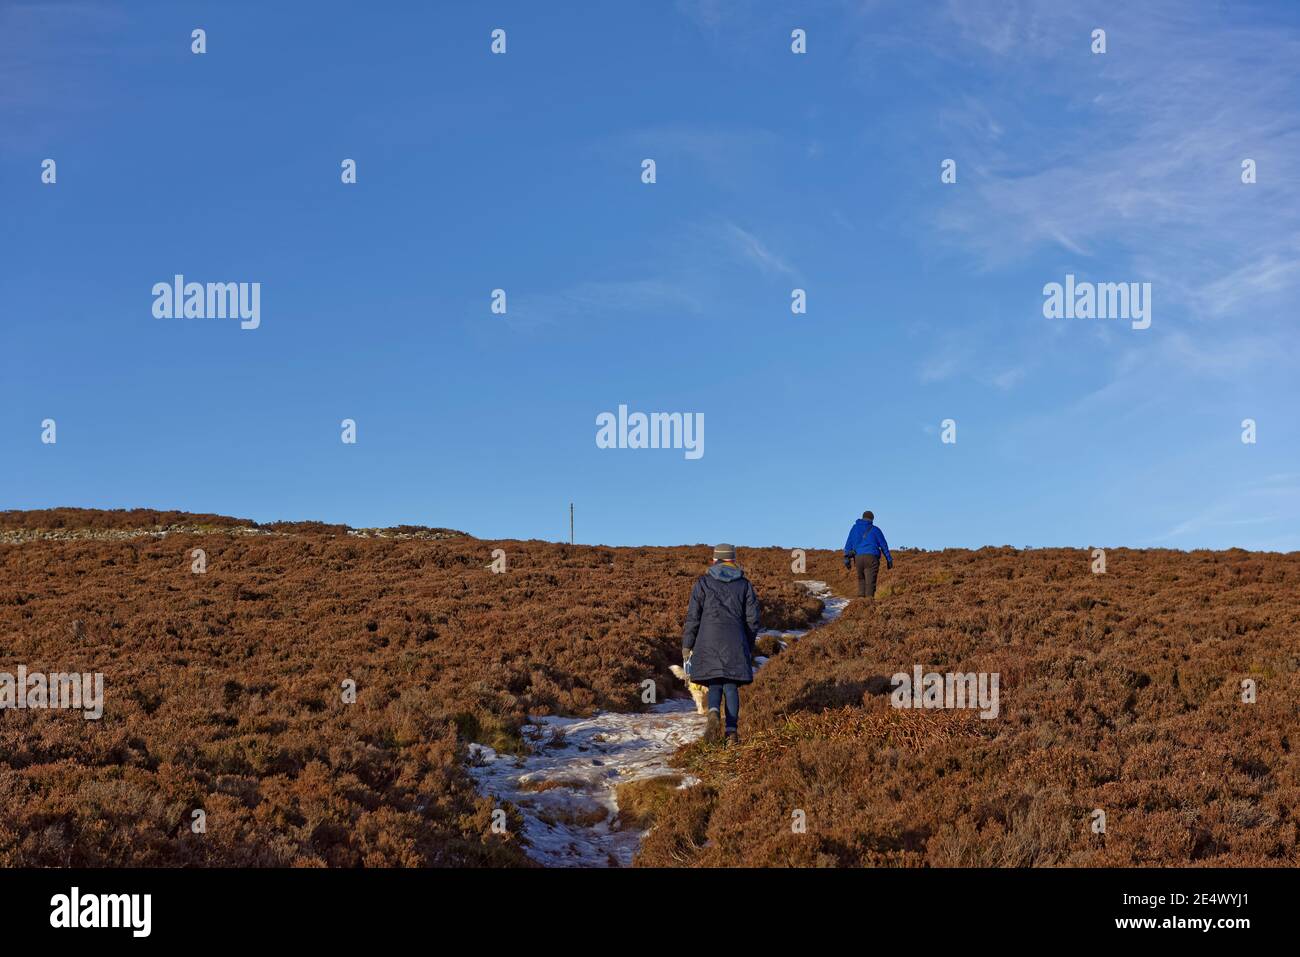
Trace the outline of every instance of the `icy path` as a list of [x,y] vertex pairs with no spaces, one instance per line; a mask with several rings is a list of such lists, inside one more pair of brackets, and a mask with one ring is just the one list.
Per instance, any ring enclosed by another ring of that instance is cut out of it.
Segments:
[[[617,828],[616,787],[621,783],[677,773],[667,761],[679,747],[701,737],[705,718],[697,713],[690,697],[664,702],[640,713],[602,712],[588,718],[542,717],[521,729],[533,752],[523,757],[499,754],[484,745],[470,744],[471,772],[482,793],[517,805],[524,817],[530,857],[547,866],[567,867],[629,866],[645,833],[636,828]],[[817,628],[837,618],[849,601],[833,596],[826,582],[809,580],[798,582],[825,603]],[[803,636],[807,630],[768,630],[761,634]],[[681,786],[697,783],[687,776]]]

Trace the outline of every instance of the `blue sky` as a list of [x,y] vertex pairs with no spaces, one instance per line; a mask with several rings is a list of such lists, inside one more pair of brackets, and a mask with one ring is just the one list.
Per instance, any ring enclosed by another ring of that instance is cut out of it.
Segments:
[[[366,525],[450,525],[485,537],[566,538],[569,501],[576,502],[578,541],[617,544],[699,543],[839,547],[854,516],[871,507],[894,546],[1135,546],[1300,549],[1300,315],[1300,7],[1293,3],[761,3],[757,2],[399,4],[214,2],[0,3],[0,507],[153,507]],[[261,282],[261,328],[219,320],[154,319],[151,287],[181,272],[189,280]],[[616,408],[705,414],[705,453],[596,448],[596,417]],[[1043,317],[1043,287],[1070,274],[1091,282],[1152,282],[1152,323]],[[791,289],[807,289],[808,314],[790,313]],[[507,30],[507,54],[489,52],[491,30]],[[358,161],[358,183],[340,183],[342,159]],[[492,289],[507,290],[507,315],[489,311]],[[207,30],[208,53],[189,52],[194,28]],[[807,30],[807,54],[790,52],[792,29]],[[357,444],[340,442],[342,419],[357,420]],[[57,445],[40,443],[44,418],[57,421]],[[40,183],[44,158],[57,160],[57,184]],[[1242,419],[1257,420],[1258,442],[1242,444]],[[940,163],[956,159],[957,183],[940,183]],[[1258,183],[1240,182],[1244,158],[1257,161]],[[642,159],[657,161],[657,183],[641,183]],[[1090,52],[1093,29],[1106,29],[1107,53]],[[939,440],[945,418],[957,421],[957,443]]]

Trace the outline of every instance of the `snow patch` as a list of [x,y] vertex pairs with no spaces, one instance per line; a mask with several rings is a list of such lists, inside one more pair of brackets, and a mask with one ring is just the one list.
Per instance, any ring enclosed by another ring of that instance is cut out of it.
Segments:
[[[469,745],[469,770],[482,794],[517,805],[524,819],[524,836],[532,843],[527,852],[534,860],[551,867],[629,866],[645,833],[635,828],[617,828],[616,787],[621,783],[680,773],[667,763],[676,750],[702,736],[705,721],[689,698],[675,698],[638,713],[600,712],[588,718],[541,717],[521,729],[532,748],[526,756],[504,755],[476,742]],[[849,601],[832,595],[826,582],[807,580],[798,583],[825,603],[817,628],[838,618]],[[763,634],[803,636],[807,630],[766,630]],[[699,782],[686,775],[682,788]],[[768,659],[756,658],[759,667]]]

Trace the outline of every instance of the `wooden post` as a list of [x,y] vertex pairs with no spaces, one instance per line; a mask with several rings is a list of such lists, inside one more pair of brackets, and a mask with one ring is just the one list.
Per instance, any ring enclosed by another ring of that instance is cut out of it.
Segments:
[[570,545],[574,544],[574,507],[572,501],[570,504]]

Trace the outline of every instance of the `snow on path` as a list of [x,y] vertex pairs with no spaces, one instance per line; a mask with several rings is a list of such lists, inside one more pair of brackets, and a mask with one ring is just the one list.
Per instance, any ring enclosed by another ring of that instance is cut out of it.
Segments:
[[[680,773],[667,764],[676,749],[702,736],[705,720],[689,697],[662,702],[641,713],[600,712],[588,718],[541,717],[521,729],[533,752],[525,757],[498,753],[484,745],[470,744],[471,773],[482,793],[518,806],[524,818],[524,833],[531,843],[528,853],[537,862],[554,867],[629,866],[645,833],[635,828],[617,828],[616,788],[620,783]],[[849,600],[833,596],[825,581],[806,580],[797,582],[825,604],[816,628],[838,618]],[[762,634],[803,636],[808,630],[765,630]],[[695,779],[684,777],[682,788],[696,783]]]

